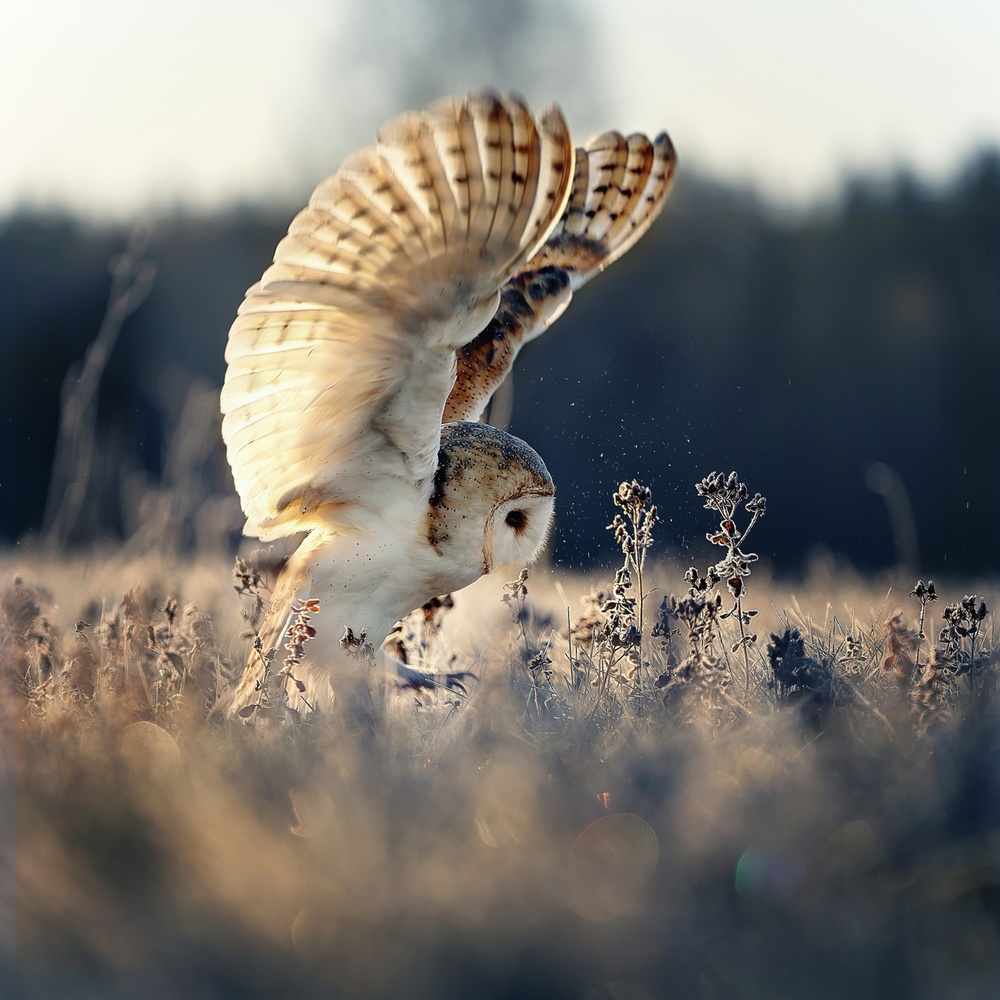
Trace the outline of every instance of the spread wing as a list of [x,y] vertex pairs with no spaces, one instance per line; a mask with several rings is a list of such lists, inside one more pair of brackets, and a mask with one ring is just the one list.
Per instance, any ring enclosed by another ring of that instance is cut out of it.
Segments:
[[640,133],[626,136],[609,131],[591,140],[585,148],[576,150],[576,167],[572,191],[565,212],[545,244],[502,289],[500,306],[494,318],[480,334],[457,351],[457,378],[445,408],[444,421],[479,420],[493,393],[505,379],[520,348],[543,331],[563,313],[575,290],[626,252],[644,234],[661,211],[675,173],[677,157],[673,146],[665,132],[652,141]]
[[248,292],[228,336],[226,381],[222,392],[223,436],[250,533],[268,539],[331,523],[349,524],[379,508],[380,490],[391,479],[418,482],[434,474],[439,446],[443,409],[455,378],[455,350],[477,336],[495,314],[501,288],[536,253],[563,215],[574,177],[574,152],[563,118],[554,106],[536,120],[518,98],[481,92],[460,103],[449,101],[393,120],[380,131],[376,146],[356,153],[318,187],[279,245],[272,265]]

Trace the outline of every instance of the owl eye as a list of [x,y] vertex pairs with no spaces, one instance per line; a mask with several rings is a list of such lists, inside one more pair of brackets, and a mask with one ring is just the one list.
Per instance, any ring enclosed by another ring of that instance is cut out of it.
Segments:
[[515,509],[508,512],[505,517],[505,523],[513,529],[516,534],[520,535],[525,531],[527,524],[527,515],[523,510]]

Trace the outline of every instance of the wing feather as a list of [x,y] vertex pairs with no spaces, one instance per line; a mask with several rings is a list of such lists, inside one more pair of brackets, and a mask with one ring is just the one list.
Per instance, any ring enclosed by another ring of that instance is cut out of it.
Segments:
[[565,310],[575,290],[627,251],[648,229],[662,209],[676,169],[677,155],[666,133],[651,142],[645,135],[605,132],[576,151],[573,187],[564,213],[544,245],[502,289],[500,306],[494,318],[480,334],[456,352],[456,379],[444,410],[444,421],[480,420],[489,400],[507,376],[521,347],[547,329]]
[[676,151],[667,134],[662,132],[654,141],[639,133],[626,137],[614,132],[606,132],[590,140],[586,147],[577,150],[573,188],[564,214],[537,255],[529,262],[529,267],[558,266],[570,271],[574,290],[618,259],[639,240],[662,210],[676,171],[677,161]]
[[482,92],[463,102],[445,101],[427,111],[400,116],[380,130],[376,145],[351,156],[334,175],[321,183],[276,250],[274,262],[248,292],[228,337],[226,381],[222,392],[223,434],[250,533],[267,538],[303,531],[339,517],[351,521],[350,507],[378,508],[380,486],[394,476],[416,484],[428,480],[436,467],[442,412],[455,378],[455,350],[475,338],[495,313],[502,286],[530,260],[562,217],[572,184],[574,154],[562,116],[553,108],[536,121],[520,99]]

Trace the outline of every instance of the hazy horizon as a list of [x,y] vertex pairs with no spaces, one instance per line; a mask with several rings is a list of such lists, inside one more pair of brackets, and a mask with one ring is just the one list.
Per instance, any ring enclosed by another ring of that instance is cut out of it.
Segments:
[[[851,175],[882,176],[904,167],[931,184],[945,180],[980,147],[1000,147],[1000,63],[989,55],[1000,32],[1000,9],[977,0],[948,5],[884,0],[803,6],[780,0],[748,8],[727,0],[696,9],[639,2],[625,21],[593,0],[556,0],[532,6],[513,0],[488,16],[450,0],[404,7],[388,0],[368,5],[289,0],[278,17],[259,0],[176,4],[167,14],[108,0],[81,7],[55,0],[14,10],[0,61],[0,78],[8,95],[30,95],[0,110],[0,122],[13,154],[0,160],[0,215],[19,209],[64,210],[99,221],[179,208],[198,211],[298,199],[393,114],[433,96],[489,83],[521,90],[535,107],[557,99],[578,138],[606,128],[670,131],[687,169],[723,182],[751,186],[779,207],[807,207],[831,200]],[[441,48],[450,58],[428,59]]]

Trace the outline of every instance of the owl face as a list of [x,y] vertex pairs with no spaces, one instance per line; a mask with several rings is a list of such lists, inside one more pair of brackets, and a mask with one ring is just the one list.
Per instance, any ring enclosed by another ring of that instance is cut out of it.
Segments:
[[554,485],[546,467],[536,452],[520,439],[487,424],[460,422],[442,426],[442,445],[427,514],[427,537],[439,555],[453,558],[455,553],[468,553],[469,569],[477,577],[508,561],[532,562],[548,536],[554,508]]
[[546,493],[525,492],[503,501],[486,521],[483,547],[484,563],[489,573],[498,565],[516,562],[523,565],[533,562],[545,544],[552,524],[554,509],[554,496],[551,490]]

